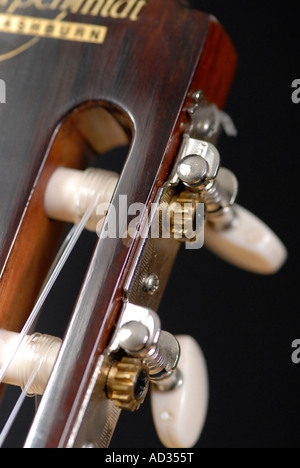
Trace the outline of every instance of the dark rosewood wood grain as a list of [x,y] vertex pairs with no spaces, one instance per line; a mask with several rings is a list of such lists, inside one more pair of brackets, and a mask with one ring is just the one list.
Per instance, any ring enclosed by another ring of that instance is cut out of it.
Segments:
[[[95,152],[87,143],[88,138],[81,133],[81,127],[68,120],[54,141],[49,158],[45,156],[55,129],[71,112],[83,103],[102,102],[112,113],[117,112],[117,119],[125,128],[124,132],[132,135],[132,145],[122,173],[115,199],[121,194],[127,194],[129,206],[132,202],[149,203],[155,196],[158,187],[163,183],[171,166],[186,125],[186,109],[191,104],[194,91],[202,89],[209,100],[223,106],[233,76],[236,58],[233,47],[219,24],[212,22],[209,16],[186,7],[176,0],[149,0],[138,21],[94,17],[87,20],[108,26],[108,35],[104,44],[98,46],[43,38],[33,47],[19,56],[0,64],[0,75],[10,91],[7,107],[0,108],[0,196],[3,201],[0,211],[0,259],[3,270],[1,281],[0,314],[0,326],[15,329],[19,328],[27,315],[52,256],[61,229],[45,218],[41,207],[44,187],[55,167],[61,164],[76,167],[83,165],[86,157]],[[92,282],[85,281],[77,303],[76,310],[87,300],[90,306],[85,324],[75,354],[70,353],[70,366],[66,371],[70,384],[59,396],[60,405],[52,407],[56,422],[50,429],[47,446],[54,447],[58,445],[74,402],[79,409],[87,382],[82,380],[87,368],[91,373],[96,357],[93,353],[96,345],[98,354],[106,347],[120,309],[123,283],[137,242],[124,243],[122,239],[106,239],[98,243],[89,272],[93,278]],[[128,222],[127,213],[117,213],[125,227]],[[72,21],[87,21],[80,15],[72,15]],[[37,10],[26,10],[27,16],[37,16]],[[22,218],[22,222],[11,251],[10,247]],[[78,395],[78,389],[83,381],[82,393]],[[27,205],[26,216],[21,217]]]
[[[2,138],[0,148],[0,263],[2,272],[0,302],[0,326],[18,329],[31,308],[46,270],[51,262],[58,235],[54,233],[58,228],[49,229],[50,225],[42,213],[42,192],[47,180],[47,175],[37,184],[37,178],[43,164],[47,164],[45,158],[53,133],[60,123],[71,111],[85,102],[100,100],[122,108],[125,114],[133,116],[136,134],[141,142],[138,150],[142,155],[132,169],[132,177],[134,181],[134,172],[145,168],[143,189],[153,184],[153,176],[146,168],[155,166],[153,152],[147,150],[155,139],[159,144],[155,157],[160,160],[192,75],[196,57],[200,55],[203,42],[208,30],[208,18],[200,14],[194,19],[186,8],[179,6],[173,11],[174,1],[167,0],[162,4],[157,0],[151,0],[138,21],[97,18],[73,14],[71,20],[100,23],[108,26],[108,35],[104,45],[95,45],[43,38],[30,49],[15,57],[0,63],[0,73],[7,85],[7,105],[0,107],[0,125]],[[73,159],[69,153],[69,162],[60,154],[55,155],[57,164],[78,166],[82,151],[76,147]],[[44,10],[37,11],[33,7],[15,12],[29,16],[48,16]],[[5,40],[1,47],[16,47],[16,36],[0,33]],[[44,265],[37,279],[37,264]],[[50,232],[48,239],[40,234]],[[32,261],[31,256],[33,252],[36,260]],[[51,171],[46,168],[46,174],[50,175]],[[177,53],[182,57],[177,61]]]

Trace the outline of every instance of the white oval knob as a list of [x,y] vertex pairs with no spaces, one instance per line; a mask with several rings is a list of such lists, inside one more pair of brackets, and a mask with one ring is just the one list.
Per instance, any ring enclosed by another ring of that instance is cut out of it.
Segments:
[[205,228],[205,245],[212,251],[220,257],[237,266],[255,273],[264,274],[272,274],[277,272],[283,265],[287,258],[287,250],[280,240],[268,226],[255,216],[244,208],[236,204],[234,208],[236,215],[236,220],[232,226],[224,230],[216,231],[208,222]]
[[192,337],[184,335],[176,336],[181,348],[181,354],[178,366],[179,371],[182,377],[182,384],[173,390],[163,391],[158,390],[153,384],[151,392],[151,401],[153,418],[157,433],[163,445],[168,448],[189,448],[194,446],[198,440],[203,429],[206,418],[208,406],[209,392],[207,369],[203,354],[198,344]]

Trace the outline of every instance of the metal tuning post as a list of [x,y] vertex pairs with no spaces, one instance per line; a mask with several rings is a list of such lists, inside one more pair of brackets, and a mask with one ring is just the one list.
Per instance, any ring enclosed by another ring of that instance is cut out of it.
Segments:
[[123,351],[128,356],[136,359],[140,359],[147,369],[149,374],[149,380],[153,382],[164,380],[171,375],[177,366],[180,354],[180,347],[176,338],[171,334],[165,331],[161,330],[160,320],[156,312],[148,308],[139,306],[129,303],[125,303],[124,306],[121,320],[111,344],[109,351],[110,355]]
[[[145,369],[152,385],[151,392],[151,401],[153,418],[157,433],[162,443],[169,448],[176,448],[192,447],[200,437],[206,418],[208,403],[209,388],[206,364],[201,349],[193,338],[186,336],[175,336],[160,329],[160,320],[156,313],[149,309],[127,303],[124,308],[121,320],[110,347],[110,357],[114,354],[117,356],[120,350],[126,353],[127,359],[141,362]],[[122,400],[126,398],[127,392],[124,387]],[[130,409],[123,405],[118,405],[123,408]],[[113,386],[117,384],[113,381]]]

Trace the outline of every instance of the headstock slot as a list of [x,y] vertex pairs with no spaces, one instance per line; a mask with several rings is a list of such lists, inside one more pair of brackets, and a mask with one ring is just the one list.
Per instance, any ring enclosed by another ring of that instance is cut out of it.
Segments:
[[[43,205],[44,194],[49,179],[57,167],[64,167],[82,169],[92,165],[101,165],[100,155],[106,153],[105,166],[109,167],[109,152],[116,148],[123,147],[127,148],[130,144],[132,123],[128,117],[114,106],[101,102],[91,102],[83,104],[71,112],[58,126],[51,141],[36,180],[32,189],[13,245],[6,260],[2,273],[5,280],[0,282],[0,327],[15,331],[19,330],[32,309],[45,277],[60,243],[66,227],[63,223],[50,221],[45,215]],[[112,164],[120,169],[124,162],[120,160]],[[123,159],[125,150],[122,151]]]

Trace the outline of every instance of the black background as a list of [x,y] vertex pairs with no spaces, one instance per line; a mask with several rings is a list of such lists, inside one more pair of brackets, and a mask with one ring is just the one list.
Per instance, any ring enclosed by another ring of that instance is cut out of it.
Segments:
[[[237,269],[217,258],[205,249],[198,251],[182,249],[177,260],[159,311],[164,329],[177,334],[185,333],[195,336],[206,356],[210,380],[210,404],[206,425],[197,447],[218,448],[300,447],[300,411],[299,407],[300,381],[299,377],[300,367],[291,362],[292,341],[300,337],[298,286],[298,235],[299,139],[300,106],[292,103],[292,81],[300,76],[300,43],[299,34],[300,16],[298,2],[292,1],[279,2],[232,0],[194,1],[201,10],[212,13],[223,25],[236,47],[239,57],[237,74],[226,107],[239,131],[238,138],[221,137],[219,147],[224,165],[236,173],[240,183],[239,203],[253,212],[273,228],[289,249],[289,260],[278,275],[267,277],[257,276]],[[80,267],[84,271],[88,254],[86,244],[91,237],[87,235],[81,242],[62,279],[50,299],[51,320],[43,319],[39,327],[40,332],[59,334],[68,314],[68,301],[74,300],[74,292],[82,279],[73,272]],[[139,412],[132,414],[123,413],[112,442],[112,447],[161,447],[152,425],[149,397]],[[16,446],[20,438],[16,430],[8,440],[7,446]],[[22,426],[26,410],[22,414],[18,427]]]

